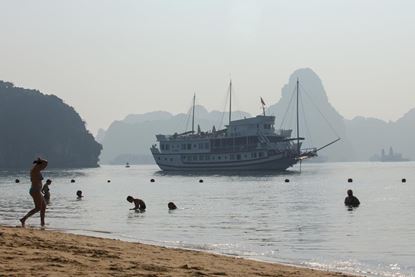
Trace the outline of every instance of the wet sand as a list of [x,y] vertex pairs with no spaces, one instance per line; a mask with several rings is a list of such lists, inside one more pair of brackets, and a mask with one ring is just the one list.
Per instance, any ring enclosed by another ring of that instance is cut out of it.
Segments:
[[32,275],[45,276],[157,276],[303,276],[307,277],[318,276],[352,276],[347,274],[314,270],[305,268],[268,263],[189,250],[175,249],[130,242],[77,235],[54,231],[0,226],[0,276],[28,276]]

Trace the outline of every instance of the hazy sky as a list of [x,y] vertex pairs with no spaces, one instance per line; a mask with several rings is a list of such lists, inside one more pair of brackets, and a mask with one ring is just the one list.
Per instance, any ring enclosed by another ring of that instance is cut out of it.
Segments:
[[415,105],[415,1],[383,0],[259,1],[170,0],[162,1],[80,0],[0,1],[0,79],[13,82],[18,86],[38,89],[45,93],[57,95],[79,112],[93,133],[99,128],[106,128],[113,120],[122,119],[126,114],[162,110],[175,113],[188,111],[193,93],[197,93],[198,103],[209,109],[223,110],[228,82],[231,74],[235,90],[235,108],[255,114],[260,112],[259,95],[270,105],[278,101],[282,87],[294,70],[304,67],[311,67],[322,79],[331,103],[346,119],[359,115],[377,117],[387,120],[396,120]]

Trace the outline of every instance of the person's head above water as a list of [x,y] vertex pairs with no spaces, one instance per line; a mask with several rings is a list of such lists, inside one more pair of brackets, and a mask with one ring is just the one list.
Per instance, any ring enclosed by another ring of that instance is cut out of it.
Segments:
[[348,196],[351,196],[349,197],[353,196],[353,192],[350,188],[347,192]]
[[77,196],[79,197],[83,197],[81,189],[80,191],[79,189],[76,193]]
[[168,205],[169,210],[173,210],[178,208],[177,207],[173,202],[169,202]]
[[131,203],[132,202],[134,201],[134,198],[131,196],[127,196],[126,200]]

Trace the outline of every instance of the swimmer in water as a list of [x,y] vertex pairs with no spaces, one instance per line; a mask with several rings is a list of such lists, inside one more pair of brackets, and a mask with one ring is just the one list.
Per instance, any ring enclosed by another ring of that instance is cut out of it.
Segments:
[[359,202],[358,198],[353,195],[353,192],[350,188],[347,192],[348,196],[345,198],[344,203],[344,204],[350,208],[354,207],[358,207],[360,204],[360,200]]
[[169,210],[173,210],[177,209],[177,207],[173,202],[169,202],[168,205]]
[[83,197],[81,189],[80,191],[79,189],[76,193],[78,201],[79,199],[80,201]]

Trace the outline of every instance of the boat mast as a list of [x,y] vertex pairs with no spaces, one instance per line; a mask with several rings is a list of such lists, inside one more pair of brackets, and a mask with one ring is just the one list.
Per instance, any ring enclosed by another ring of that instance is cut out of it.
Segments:
[[194,124],[195,108],[195,93],[193,99],[192,114],[192,133],[194,133]]
[[296,95],[296,107],[297,125],[297,150],[299,156],[300,154],[300,145],[299,128],[299,79],[297,78]]
[[229,91],[230,100],[228,101],[230,101],[229,106],[229,126],[231,122],[231,111],[232,105],[231,107],[232,101],[232,80],[230,80]]

